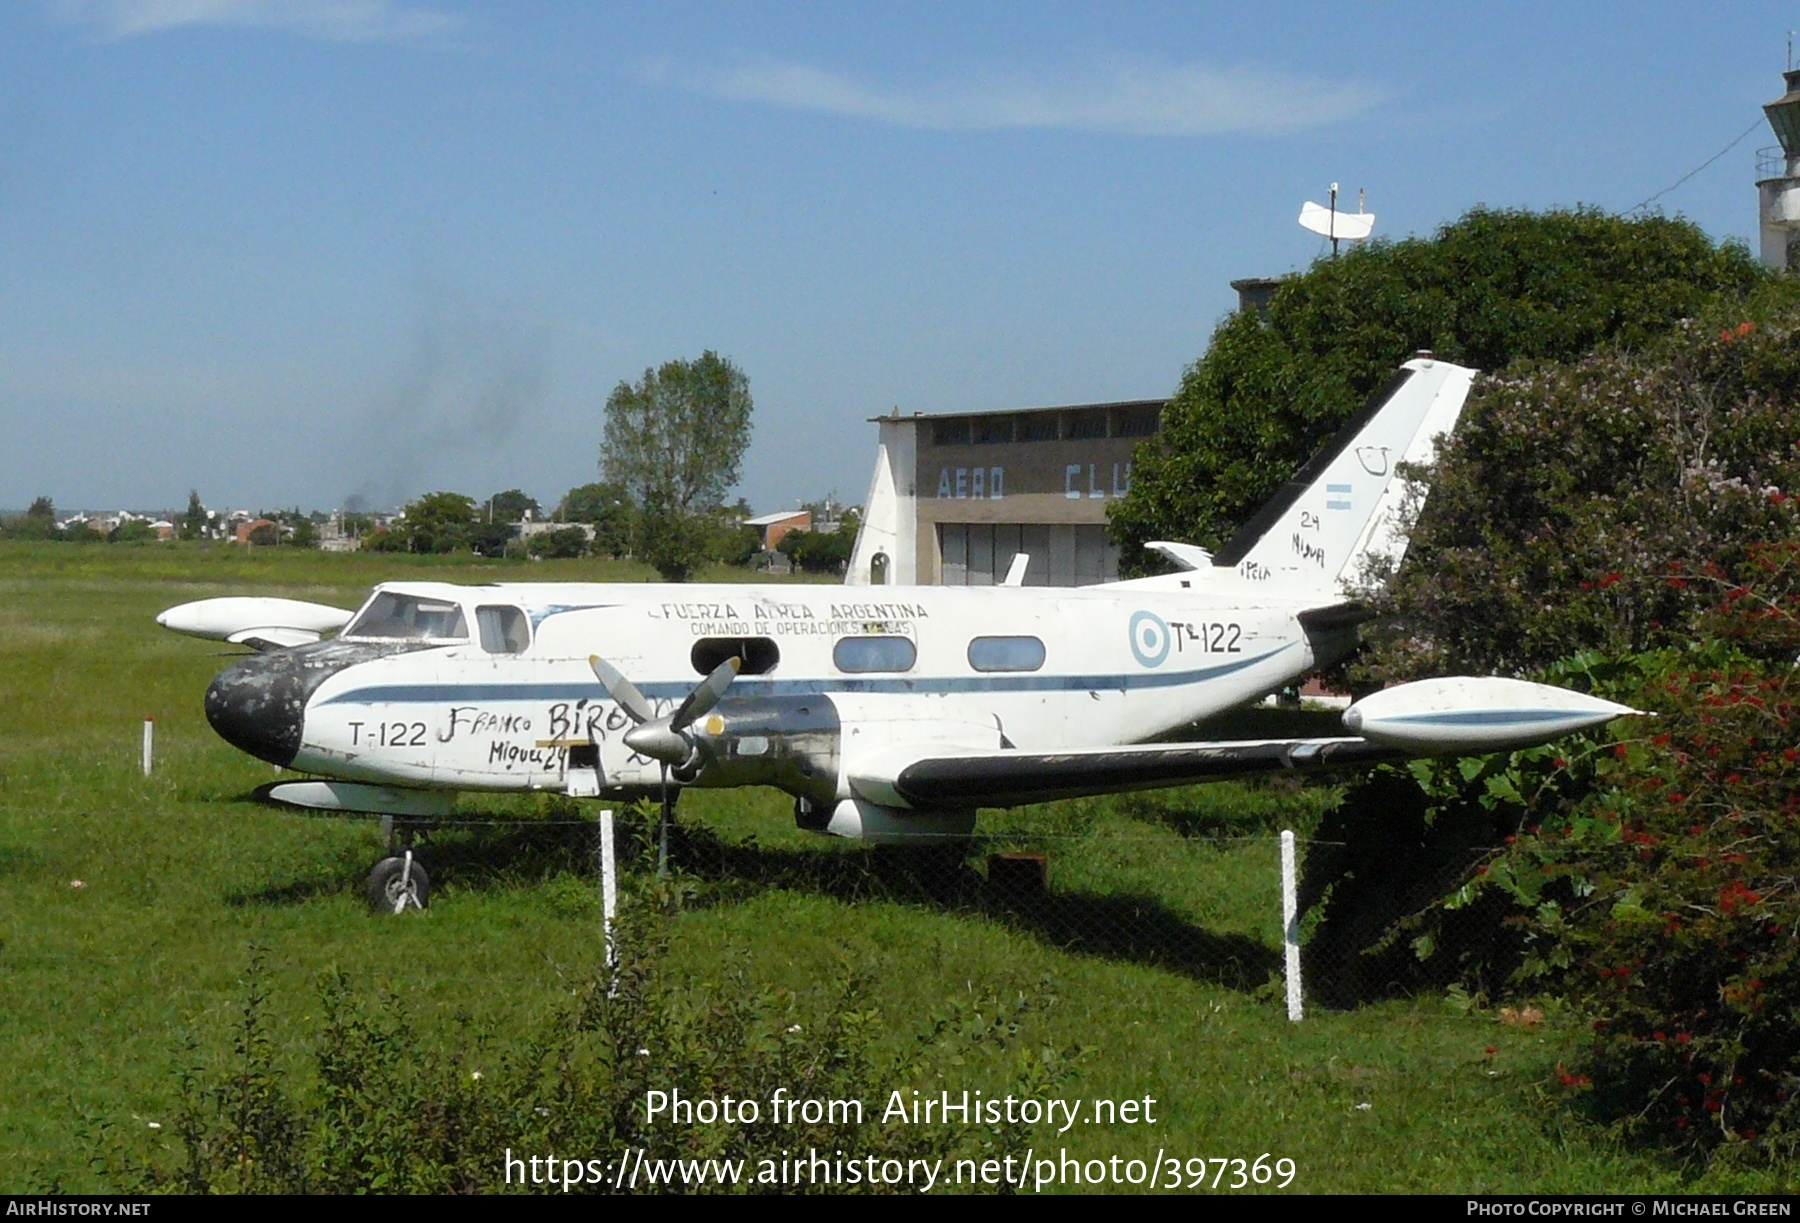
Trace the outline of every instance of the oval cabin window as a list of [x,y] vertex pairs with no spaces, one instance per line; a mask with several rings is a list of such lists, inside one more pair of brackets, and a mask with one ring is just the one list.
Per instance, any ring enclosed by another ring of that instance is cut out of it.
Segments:
[[916,647],[909,638],[897,636],[866,636],[840,639],[833,648],[833,660],[837,670],[849,673],[899,672],[911,669],[916,660]]
[[1027,672],[1039,670],[1045,662],[1046,652],[1044,643],[1034,636],[989,636],[971,639],[967,653],[968,661],[973,669],[979,672]]
[[690,653],[691,664],[696,672],[703,675],[709,674],[728,659],[734,657],[741,659],[740,675],[759,675],[773,671],[780,662],[780,649],[774,640],[764,637],[747,637],[743,638],[704,638],[696,642]]

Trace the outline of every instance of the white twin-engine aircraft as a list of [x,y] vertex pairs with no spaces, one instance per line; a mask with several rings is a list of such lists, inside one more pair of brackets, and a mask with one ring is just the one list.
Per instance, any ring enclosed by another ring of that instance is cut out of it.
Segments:
[[1257,741],[1156,742],[1161,736],[1284,687],[1350,649],[1366,612],[1344,594],[1375,557],[1394,563],[1404,549],[1400,463],[1427,463],[1461,411],[1474,371],[1424,357],[1414,360],[1216,556],[1185,544],[1154,544],[1179,567],[1168,575],[1079,588],[691,585],[382,583],[356,614],[275,600],[209,600],[168,610],[158,620],[174,630],[247,642],[262,651],[226,667],[206,692],[206,716],[224,739],[260,758],[314,777],[271,786],[268,798],[304,807],[424,817],[448,813],[456,791],[556,791],[578,796],[641,796],[660,787],[770,785],[792,794],[801,827],[879,841],[970,832],[977,810],[1276,770],[1359,764],[1429,754],[1477,754],[1535,744],[1635,711],[1585,695],[1505,678],[1447,678],[1400,685],[1357,701],[1343,714],[1345,736]]

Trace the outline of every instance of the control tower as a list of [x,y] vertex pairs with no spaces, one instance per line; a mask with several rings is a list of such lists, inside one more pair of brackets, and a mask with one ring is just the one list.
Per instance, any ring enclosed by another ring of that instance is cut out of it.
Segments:
[[1784,73],[1786,93],[1763,108],[1780,145],[1759,150],[1757,156],[1760,232],[1760,262],[1776,272],[1800,268],[1800,70],[1791,69]]

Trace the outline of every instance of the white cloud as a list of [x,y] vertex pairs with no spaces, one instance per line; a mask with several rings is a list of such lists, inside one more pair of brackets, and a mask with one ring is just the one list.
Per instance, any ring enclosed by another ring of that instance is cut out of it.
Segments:
[[1221,68],[1143,60],[1114,60],[1087,72],[996,73],[971,80],[889,88],[804,64],[769,61],[715,70],[683,70],[665,63],[646,69],[646,76],[721,97],[874,121],[902,127],[949,130],[1028,128],[1074,130],[1139,135],[1269,134],[1315,127],[1356,117],[1386,100],[1386,90],[1354,81],[1335,81],[1256,67]]
[[107,38],[123,39],[190,26],[233,26],[278,29],[336,41],[357,42],[412,39],[445,33],[462,27],[463,17],[385,0],[53,0],[53,9],[62,19],[99,28]]

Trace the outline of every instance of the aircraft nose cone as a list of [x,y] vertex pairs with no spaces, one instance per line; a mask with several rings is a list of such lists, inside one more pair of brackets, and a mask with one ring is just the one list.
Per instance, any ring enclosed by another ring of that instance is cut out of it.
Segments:
[[307,689],[296,669],[279,655],[249,657],[227,668],[209,685],[204,702],[207,720],[222,738],[245,752],[282,767],[290,765],[301,746]]

